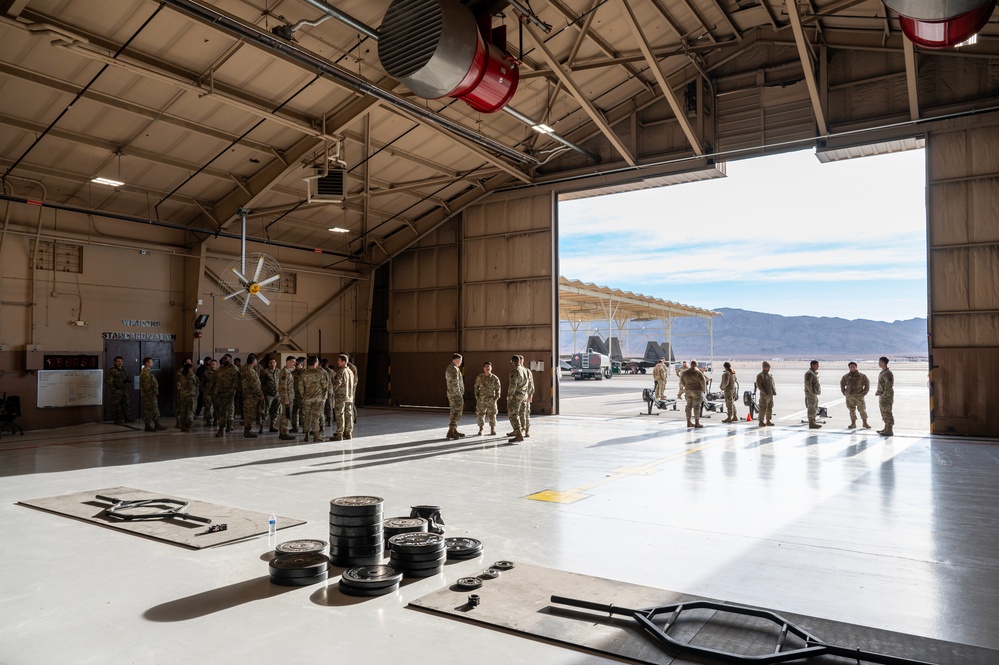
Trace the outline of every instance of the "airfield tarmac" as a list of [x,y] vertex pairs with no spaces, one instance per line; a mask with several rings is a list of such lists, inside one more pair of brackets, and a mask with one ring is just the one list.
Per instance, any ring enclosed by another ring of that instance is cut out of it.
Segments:
[[[615,374],[612,379],[575,381],[569,374],[562,374],[560,382],[560,414],[565,415],[580,415],[632,417],[684,420],[684,401],[677,402],[677,410],[652,408],[652,416],[642,398],[643,389],[654,387],[650,368],[647,374]],[[895,431],[925,434],[929,432],[929,413],[928,362],[903,362],[890,364],[895,378],[895,399],[894,403]],[[808,361],[770,361],[777,389],[774,406],[774,426],[807,428],[802,377],[808,368]],[[846,360],[820,361],[819,376],[822,389],[819,404],[826,407],[829,415],[822,429],[845,430],[850,421],[844,398],[839,389],[839,381],[848,370]],[[732,365],[740,385],[737,412],[744,423],[749,409],[741,402],[745,390],[751,390],[762,361],[734,361]],[[861,361],[858,369],[870,379],[871,390],[866,399],[869,422],[875,431],[883,426],[875,393],[879,369],[876,362]],[[715,370],[706,375],[712,383],[708,390],[719,390],[722,368],[720,359],[714,362]],[[678,389],[678,379],[672,371],[668,376],[666,397],[675,399]],[[725,417],[724,413],[705,411],[702,424],[720,423]]]

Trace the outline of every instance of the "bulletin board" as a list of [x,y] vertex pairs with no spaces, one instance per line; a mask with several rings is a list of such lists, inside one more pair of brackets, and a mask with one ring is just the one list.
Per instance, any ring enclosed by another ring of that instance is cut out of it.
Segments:
[[103,402],[103,369],[94,370],[38,370],[37,375],[37,408],[47,408],[90,406],[100,406]]

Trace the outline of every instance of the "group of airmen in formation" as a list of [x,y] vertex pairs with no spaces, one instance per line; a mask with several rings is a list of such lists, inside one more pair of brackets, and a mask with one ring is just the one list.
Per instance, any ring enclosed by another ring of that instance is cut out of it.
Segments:
[[[686,397],[685,413],[688,428],[702,428],[700,421],[701,406],[707,387],[707,379],[695,359],[688,364],[685,360],[676,371],[681,386],[676,398]],[[860,416],[862,429],[870,429],[865,399],[870,389],[870,382],[867,376],[859,372],[857,363],[852,361],[848,363],[848,372],[840,379],[840,390],[845,397],[850,419],[849,429],[856,429],[858,411]],[[885,437],[893,435],[894,375],[888,367],[889,359],[883,355],[879,360],[880,371],[876,392],[884,425],[877,433]],[[758,399],[758,427],[773,426],[772,415],[774,397],[777,393],[770,363],[764,361],[755,382]],[[818,375],[819,361],[812,360],[804,376],[805,403],[809,430],[823,427],[817,421],[819,407],[818,403],[821,387]],[[722,423],[732,423],[740,420],[736,410],[738,391],[735,371],[729,362],[725,362],[720,386],[725,400],[727,416]],[[666,387],[667,371],[665,357],[652,369],[656,385],[655,394],[657,400],[662,400]]]
[[[303,432],[307,443],[310,433],[315,441],[323,441],[324,427],[335,425],[333,440],[352,439],[354,430],[357,369],[346,354],[340,354],[332,367],[325,358],[288,356],[282,369],[277,368],[278,360],[270,358],[265,366],[259,365],[256,354],[248,354],[245,364],[225,353],[218,361],[208,355],[196,371],[189,359],[176,374],[176,425],[181,431],[194,432],[194,419],[204,411],[205,427],[217,427],[216,438],[233,431],[235,415],[241,413],[245,437],[254,438],[263,433],[265,424],[283,440],[295,440],[293,434]],[[120,356],[115,358],[106,378],[114,423],[121,424],[131,422],[129,396],[131,380]],[[145,432],[167,429],[161,425],[158,403],[159,383],[152,369],[154,361],[148,357],[143,359],[139,380]]]
[[[513,430],[507,434],[510,443],[522,442],[530,436],[530,405],[535,392],[533,374],[524,364],[523,355],[513,355],[510,360],[511,366],[507,394],[507,413]],[[473,383],[476,402],[477,435],[483,435],[486,422],[490,425],[490,435],[496,435],[496,418],[501,391],[501,381],[493,372],[492,362],[483,363],[482,372]],[[466,436],[457,429],[464,409],[465,389],[464,377],[460,368],[464,359],[461,354],[454,353],[445,373],[446,387],[450,410],[450,421],[446,439],[458,439]]]

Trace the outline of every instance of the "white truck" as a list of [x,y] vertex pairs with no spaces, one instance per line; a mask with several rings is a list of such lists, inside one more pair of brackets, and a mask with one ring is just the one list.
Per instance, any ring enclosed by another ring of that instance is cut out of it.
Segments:
[[586,352],[574,353],[570,362],[572,369],[572,375],[575,380],[582,380],[592,378],[595,380],[610,379],[613,374],[613,367],[609,356],[604,354],[594,352],[588,348]]

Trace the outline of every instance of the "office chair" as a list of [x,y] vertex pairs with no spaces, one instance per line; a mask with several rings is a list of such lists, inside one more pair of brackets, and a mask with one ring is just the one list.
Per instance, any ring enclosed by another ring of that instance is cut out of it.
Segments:
[[22,428],[14,422],[17,418],[21,416],[20,400],[19,396],[8,396],[5,392],[2,401],[0,401],[0,437],[4,430],[9,430],[11,434],[17,433],[24,434],[23,428]]

